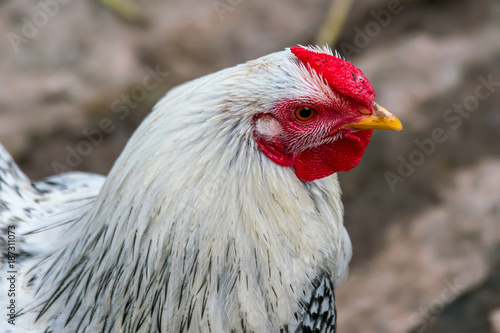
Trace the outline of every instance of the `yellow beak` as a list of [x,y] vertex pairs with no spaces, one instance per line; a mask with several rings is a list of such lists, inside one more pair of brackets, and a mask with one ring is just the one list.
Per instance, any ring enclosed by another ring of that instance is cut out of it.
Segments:
[[374,102],[372,111],[374,111],[369,115],[364,115],[357,121],[353,123],[344,126],[359,129],[381,129],[401,131],[403,127],[399,119],[391,113],[386,109],[375,103]]

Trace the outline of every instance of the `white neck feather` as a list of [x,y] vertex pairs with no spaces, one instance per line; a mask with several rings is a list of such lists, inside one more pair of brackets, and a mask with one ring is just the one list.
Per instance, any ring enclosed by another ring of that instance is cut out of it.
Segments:
[[[160,102],[134,135],[116,163],[91,210],[67,231],[68,246],[45,280],[52,280],[52,288],[41,286],[41,292],[51,304],[44,316],[51,317],[53,329],[61,329],[69,316],[69,310],[81,301],[77,314],[64,329],[73,328],[81,321],[93,328],[114,325],[117,329],[122,323],[105,322],[105,316],[122,318],[125,312],[125,327],[134,328],[143,320],[144,332],[156,322],[172,331],[183,330],[197,332],[210,325],[212,332],[225,332],[232,328],[240,330],[242,317],[247,323],[247,327],[256,332],[275,331],[275,324],[289,324],[289,317],[298,310],[300,298],[318,273],[328,272],[336,284],[345,278],[351,254],[351,245],[342,223],[342,208],[338,183],[336,175],[309,183],[300,181],[291,168],[284,168],[273,163],[260,152],[253,138],[252,116],[270,106],[262,96],[274,93],[256,90],[253,83],[246,87],[240,76],[252,77],[252,73],[267,71],[261,66],[248,63],[191,82],[173,90]],[[85,308],[97,308],[94,318],[84,317]],[[55,282],[63,296],[56,298],[51,295]],[[67,305],[66,300],[71,291],[72,295]]]

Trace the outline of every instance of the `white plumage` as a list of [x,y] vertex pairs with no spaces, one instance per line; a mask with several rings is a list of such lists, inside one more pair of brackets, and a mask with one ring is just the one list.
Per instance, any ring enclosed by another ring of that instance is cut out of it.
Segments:
[[[345,279],[351,255],[351,243],[342,223],[342,208],[336,174],[310,182],[299,180],[292,167],[283,167],[273,162],[260,151],[254,139],[254,130],[271,137],[276,125],[254,124],[254,116],[271,111],[276,100],[311,98],[326,100],[339,97],[321,78],[299,62],[288,49],[184,84],[170,91],[136,131],[107,177],[81,173],[67,174],[32,183],[21,173],[5,150],[0,149],[0,212],[1,240],[7,243],[7,228],[14,225],[16,236],[16,308],[19,312],[14,325],[2,324],[4,332],[113,332],[334,332],[335,321],[333,287]],[[3,312],[8,266],[4,257],[0,271]],[[329,327],[317,320],[319,310],[331,317]]]

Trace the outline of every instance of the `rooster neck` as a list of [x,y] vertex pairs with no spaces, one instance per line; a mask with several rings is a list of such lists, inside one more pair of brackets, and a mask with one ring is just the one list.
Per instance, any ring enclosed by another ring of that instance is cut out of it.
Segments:
[[89,327],[94,331],[112,328],[126,332],[144,330],[199,331],[200,327],[211,327],[215,332],[241,331],[243,321],[248,331],[272,331],[289,324],[294,313],[300,311],[301,295],[311,290],[313,279],[326,271],[335,284],[345,277],[351,254],[350,242],[342,223],[342,208],[336,175],[309,183],[298,180],[292,169],[276,165],[260,152],[252,136],[252,109],[258,106],[255,100],[241,98],[233,111],[223,104],[209,105],[201,112],[191,107],[202,102],[196,96],[188,99],[182,94],[191,95],[213,81],[217,82],[217,76],[210,76],[201,81],[194,81],[182,90],[175,90],[162,101],[136,132],[112,170],[94,205],[79,222],[67,231],[68,243],[44,279],[52,282],[39,292],[45,296],[41,314],[51,318],[51,328],[56,331],[78,331],[79,327]]
[[[206,327],[208,321],[216,331],[225,332],[240,326],[243,318],[247,327],[255,331],[275,331],[274,324],[289,325],[292,314],[300,311],[300,296],[308,291],[313,280],[326,271],[333,281],[338,281],[345,272],[350,255],[350,245],[341,223],[341,210],[336,177],[312,183],[298,181],[292,170],[275,166],[257,151],[249,160],[236,160],[218,164],[217,170],[205,165],[199,173],[184,173],[183,177],[168,176],[183,174],[181,170],[165,170],[149,179],[132,177],[119,185],[111,180],[104,188],[91,214],[92,226],[88,227],[88,236],[81,241],[83,256],[74,267],[80,276],[66,289],[82,296],[72,298],[69,305],[75,307],[79,302],[99,309],[96,315],[101,318],[87,323],[100,329],[106,313],[111,307],[118,317],[124,316],[126,325],[133,327],[142,320],[141,316],[163,318],[162,325],[172,325],[169,318],[181,318],[173,327],[184,327],[192,316],[199,325]],[[119,204],[111,206],[107,198],[119,197]],[[148,165],[135,167],[147,174]],[[234,169],[234,165],[248,165],[248,168]],[[70,322],[86,319],[76,316]],[[255,313],[261,313],[262,317],[251,317]],[[128,311],[131,303],[135,311]],[[154,329],[154,322],[147,322]]]

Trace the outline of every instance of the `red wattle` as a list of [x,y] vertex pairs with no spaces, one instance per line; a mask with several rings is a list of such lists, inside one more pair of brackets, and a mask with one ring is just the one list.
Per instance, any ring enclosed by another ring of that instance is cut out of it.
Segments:
[[256,141],[260,150],[269,158],[275,163],[281,166],[290,167],[294,165],[294,160],[290,155],[283,152],[283,148],[276,139],[272,142],[264,140],[257,136]]
[[305,181],[311,181],[325,177],[337,172],[348,171],[354,167],[359,163],[367,145],[371,139],[372,130],[363,130],[346,134],[344,137],[330,144],[326,144],[306,150],[296,157],[294,166],[297,177]]

